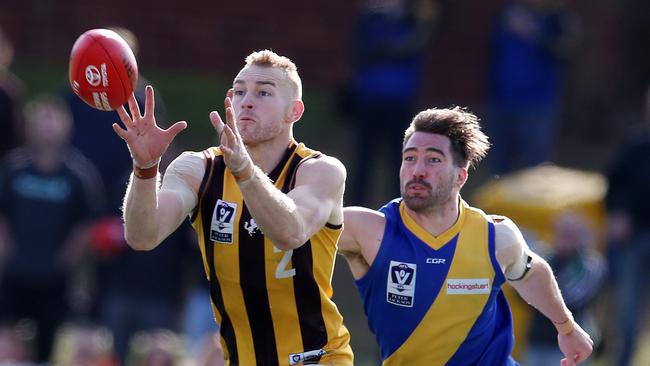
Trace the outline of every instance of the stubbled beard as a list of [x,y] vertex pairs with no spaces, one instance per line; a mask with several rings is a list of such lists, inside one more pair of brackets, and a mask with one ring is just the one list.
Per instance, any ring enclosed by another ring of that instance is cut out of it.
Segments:
[[[451,199],[452,184],[452,180],[442,181],[438,185],[434,191],[433,187],[427,182],[420,179],[415,179],[406,183],[402,188],[401,195],[406,206],[410,209],[416,212],[430,212],[442,206]],[[426,190],[426,195],[419,194],[411,195],[407,195],[407,189],[412,184],[418,184],[424,186]]]

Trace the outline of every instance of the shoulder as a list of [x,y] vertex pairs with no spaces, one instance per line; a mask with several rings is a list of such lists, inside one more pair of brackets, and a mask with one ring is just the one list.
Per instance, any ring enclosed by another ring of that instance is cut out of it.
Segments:
[[377,253],[383,238],[386,221],[384,214],[378,211],[362,207],[344,207],[344,219],[343,232],[339,240],[339,248],[343,254],[349,258],[356,255],[361,255],[368,264],[372,263]]
[[85,185],[92,187],[97,187],[103,185],[100,173],[94,164],[76,148],[69,148],[66,152],[64,163],[71,173]]
[[494,224],[495,230],[495,239],[497,240],[497,244],[502,245],[510,245],[520,240],[523,240],[523,236],[521,232],[515,223],[509,218],[504,216],[496,215],[488,215]]
[[310,158],[303,161],[298,168],[296,179],[312,179],[320,181],[327,181],[327,182],[343,184],[347,174],[345,166],[336,158],[326,155],[321,155],[316,158]]
[[206,169],[206,162],[208,158],[208,150],[199,152],[189,151],[182,152],[178,157],[173,160],[167,168],[164,175],[163,182],[177,178],[189,185],[192,190],[197,191]]
[[527,247],[525,240],[520,230],[512,220],[504,216],[490,215],[490,217],[494,223],[495,231],[495,247],[497,260],[503,269],[507,269],[512,264],[519,260]]
[[366,234],[375,233],[383,234],[383,232],[386,221],[385,215],[381,212],[363,207],[352,206],[344,208],[344,229],[347,230]]

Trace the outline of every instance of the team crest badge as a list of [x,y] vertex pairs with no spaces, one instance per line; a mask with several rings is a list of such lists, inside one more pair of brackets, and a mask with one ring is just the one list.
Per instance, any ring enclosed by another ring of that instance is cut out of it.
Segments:
[[396,305],[406,307],[413,307],[415,291],[417,264],[399,262],[395,261],[390,261],[387,283],[387,302]]
[[216,242],[226,244],[232,244],[234,235],[234,222],[236,215],[237,207],[236,203],[229,202],[218,199],[213,212],[210,230],[210,239]]

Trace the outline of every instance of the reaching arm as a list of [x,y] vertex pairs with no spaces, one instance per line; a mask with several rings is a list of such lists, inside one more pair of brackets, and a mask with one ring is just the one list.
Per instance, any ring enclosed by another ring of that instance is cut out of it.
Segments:
[[345,177],[345,168],[337,159],[329,157],[323,157],[318,159],[311,159],[306,161],[298,168],[295,188],[285,195],[277,189],[259,168],[249,164],[250,176],[239,181],[239,185],[249,210],[260,228],[264,233],[279,249],[286,250],[297,248],[301,246],[331,219],[332,224],[342,223],[342,199]]
[[251,215],[266,237],[270,239],[278,249],[287,250],[300,247],[315,233],[327,223],[338,224],[342,222],[342,199],[346,174],[345,168],[337,159],[325,156],[317,159],[308,159],[297,168],[295,187],[285,195],[273,185],[264,172],[254,165],[246,149],[238,129],[232,106],[232,88],[228,93],[225,101],[226,111],[226,123],[223,122],[217,112],[211,112],[210,118],[220,138],[220,148],[223,154],[224,161],[235,177]]
[[163,179],[162,187],[158,190],[157,183],[153,184],[157,179],[142,180],[132,175],[126,193],[124,205],[125,237],[130,246],[137,250],[149,250],[154,248],[179,227],[182,222],[196,205],[198,201],[197,193],[205,170],[205,162],[202,154],[198,153],[184,152],[169,165]]
[[126,142],[134,162],[134,171],[139,171],[140,177],[132,175],[125,195],[124,204],[125,237],[130,246],[137,250],[150,250],[156,246],[179,225],[180,221],[174,225],[174,219],[182,216],[182,210],[181,199],[173,192],[169,193],[164,191],[158,192],[158,176],[157,172],[160,159],[176,135],[188,125],[184,121],[176,123],[167,130],[163,130],[156,125],[154,114],[154,93],[152,86],[146,86],[145,112],[142,116],[133,93],[128,101],[131,117],[123,107],[117,110],[118,114],[126,129],[124,129],[117,124],[113,124],[113,128],[117,135]]
[[519,294],[523,299],[542,313],[558,328],[558,340],[559,346],[566,358],[562,361],[562,365],[574,365],[583,361],[591,354],[593,347],[593,342],[590,337],[574,320],[563,300],[552,270],[547,262],[529,249],[520,231],[512,221],[506,218],[495,218],[495,226],[497,259],[504,273],[510,284]]

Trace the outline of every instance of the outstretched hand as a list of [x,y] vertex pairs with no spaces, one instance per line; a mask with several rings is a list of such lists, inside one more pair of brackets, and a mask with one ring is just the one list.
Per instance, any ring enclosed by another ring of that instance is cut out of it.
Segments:
[[126,142],[132,157],[135,165],[142,168],[152,166],[158,162],[169,146],[177,134],[187,127],[187,123],[184,121],[177,122],[167,129],[161,129],[156,123],[154,113],[155,104],[153,87],[149,85],[145,90],[145,111],[143,116],[133,93],[128,100],[130,116],[123,106],[116,110],[126,129],[115,123],[112,126],[116,134]]
[[210,119],[213,126],[219,135],[220,143],[220,148],[223,154],[225,164],[228,166],[233,173],[238,173],[247,167],[252,162],[238,129],[232,105],[232,100],[233,90],[230,88],[225,99],[226,119],[226,123],[224,123],[216,110],[210,113]]
[[593,342],[590,337],[577,323],[574,330],[568,334],[558,334],[558,344],[565,357],[560,363],[561,366],[574,366],[586,360],[591,354],[593,350]]

